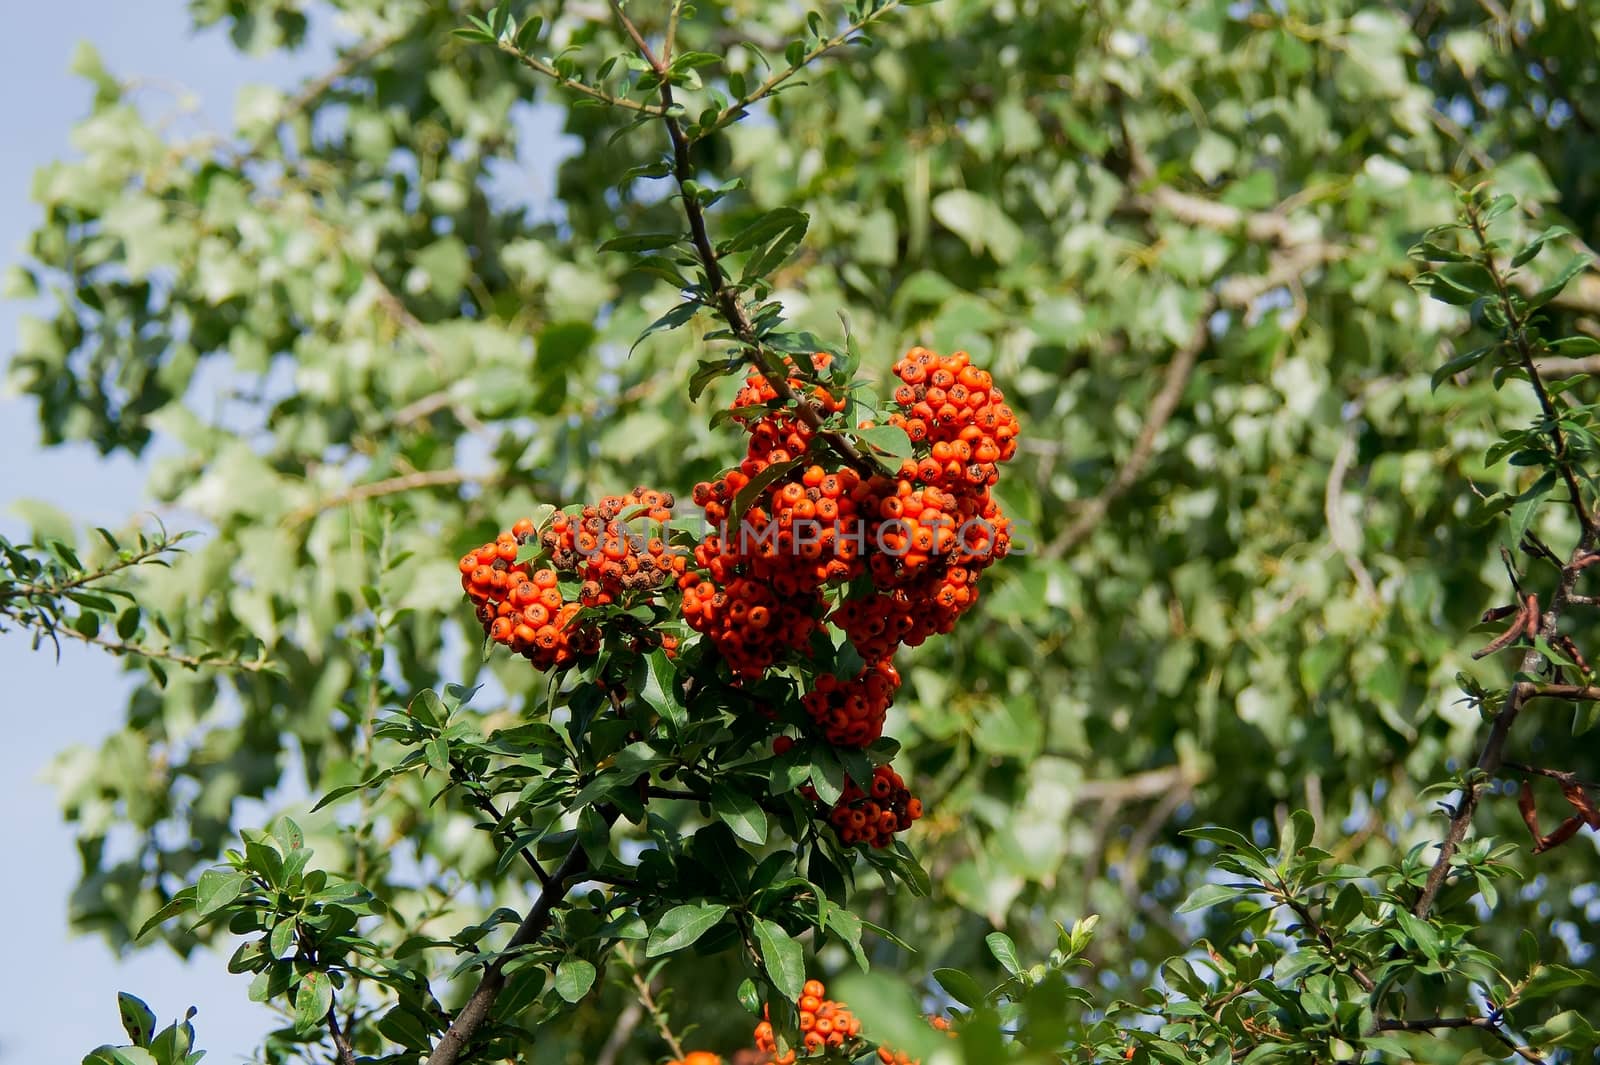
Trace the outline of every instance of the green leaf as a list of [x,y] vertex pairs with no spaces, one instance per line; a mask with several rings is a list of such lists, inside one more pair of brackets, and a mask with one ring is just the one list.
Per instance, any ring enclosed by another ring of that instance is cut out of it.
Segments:
[[958,1002],[970,1008],[975,1008],[981,1005],[985,997],[981,988],[973,977],[961,970],[953,968],[938,968],[933,971],[933,977],[947,993]]
[[448,719],[448,712],[438,694],[431,689],[423,689],[408,706],[408,713],[422,724],[435,728],[442,727]]
[[1585,255],[1579,255],[1567,263],[1551,282],[1542,288],[1528,300],[1528,309],[1535,310],[1543,306],[1560,294],[1571,281],[1590,266],[1590,258]]
[[688,724],[688,713],[678,693],[675,667],[664,651],[659,648],[644,657],[643,683],[638,688],[639,695],[667,724],[672,737],[679,737]]
[[775,987],[786,1000],[799,999],[805,982],[804,951],[800,943],[789,936],[782,927],[769,920],[757,917],[752,924],[764,966]]
[[905,431],[897,426],[878,426],[870,429],[858,429],[853,433],[858,439],[880,452],[896,458],[910,458],[915,454],[914,447]]
[[1539,506],[1556,485],[1558,476],[1557,471],[1549,470],[1539,477],[1537,481],[1517,497],[1517,501],[1510,509],[1508,524],[1508,543],[1514,549],[1521,544],[1523,538],[1532,522]]
[[1431,387],[1434,391],[1445,381],[1476,365],[1495,349],[1489,345],[1472,349],[1449,360],[1434,371],[1431,376]]
[[179,914],[187,912],[194,907],[197,894],[197,886],[191,885],[185,887],[178,892],[154,914],[143,923],[135,937],[135,941],[142,939],[152,930],[171,918]]
[[690,946],[720,921],[729,909],[724,904],[701,902],[676,906],[664,914],[650,934],[645,953],[647,959],[677,951]]
[[1235,885],[1215,884],[1205,884],[1196,889],[1175,911],[1180,914],[1188,913],[1212,907],[1223,902],[1238,898],[1241,893],[1241,888]]
[[804,460],[802,455],[779,462],[770,463],[737,492],[728,513],[728,521],[730,525],[739,522],[748,509],[767,487],[793,470]]
[[204,917],[228,905],[240,895],[247,881],[245,874],[233,870],[209,869],[202,873],[196,886],[195,910],[198,915]]
[[620,236],[606,241],[600,245],[598,250],[602,252],[610,251],[629,252],[651,251],[669,247],[684,239],[682,233],[646,233]]
[[127,992],[119,992],[117,996],[118,1008],[123,1027],[133,1044],[141,1047],[148,1046],[154,1034],[157,1021],[156,1015],[142,1000]]
[[1600,339],[1587,336],[1573,336],[1554,341],[1548,345],[1552,351],[1566,357],[1576,357],[1594,354],[1600,354]]
[[556,971],[554,985],[557,992],[568,1003],[576,1003],[586,996],[595,982],[596,972],[595,966],[586,960],[575,958],[567,958],[560,963]]
[[1438,963],[1441,957],[1442,942],[1438,931],[1427,922],[1414,916],[1403,909],[1398,909],[1395,915],[1404,933],[1429,960]]
[[678,303],[645,328],[629,348],[629,356],[647,338],[658,331],[674,329],[686,323],[696,316],[702,308],[702,304],[692,300]]
[[597,808],[590,806],[584,808],[579,816],[577,839],[592,865],[597,867],[603,864],[610,851],[610,825]]
[[1548,241],[1572,235],[1570,230],[1560,225],[1553,225],[1546,229],[1521,249],[1513,258],[1511,264],[1513,268],[1521,267],[1537,256]]
[[323,1023],[331,1008],[333,1000],[333,989],[328,975],[322,971],[314,970],[303,975],[294,998],[294,1026],[297,1034],[308,1035]]
[[766,220],[777,227],[777,233],[750,254],[741,273],[740,284],[746,285],[759,279],[764,279],[788,258],[802,242],[809,224],[809,216],[794,208],[784,207],[772,211],[766,216]]
[[1010,974],[1015,975],[1023,971],[1018,957],[1014,942],[1002,932],[996,931],[985,936],[985,941],[991,953]]
[[742,791],[718,782],[711,785],[710,790],[712,810],[738,837],[752,844],[761,845],[767,841],[767,819],[765,813],[755,799]]
[[82,1065],[169,1065],[160,1062],[146,1049],[139,1047],[116,1047],[104,1045],[91,1052],[82,1059]]
[[426,743],[423,748],[426,761],[431,768],[442,774],[450,775],[449,741],[441,735],[433,738]]

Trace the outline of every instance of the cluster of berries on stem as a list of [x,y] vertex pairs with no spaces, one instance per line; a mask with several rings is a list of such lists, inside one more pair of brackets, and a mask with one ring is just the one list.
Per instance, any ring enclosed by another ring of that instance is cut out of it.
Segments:
[[[988,372],[973,366],[965,351],[943,357],[918,346],[893,365],[899,382],[886,420],[911,444],[889,473],[832,449],[817,426],[847,418],[851,403],[828,375],[831,355],[784,363],[788,387],[810,410],[788,407],[763,372],[748,374],[729,414],[748,436],[740,464],[692,489],[710,529],[685,552],[671,547],[662,528],[672,518],[673,496],[644,487],[553,516],[543,528],[526,519],[461,559],[462,582],[487,636],[545,669],[564,667],[599,649],[603,633],[594,615],[608,606],[659,602],[675,587],[683,624],[702,635],[741,686],[759,681],[778,668],[803,677],[801,727],[826,745],[861,750],[880,740],[901,679],[892,658],[901,645],[915,646],[950,629],[977,601],[982,573],[1011,549],[1011,525],[991,490],[1017,446],[1017,419]],[[850,781],[836,803],[822,804],[808,785],[805,791],[845,845],[886,846],[921,816],[921,804],[889,766],[877,766],[869,782]],[[652,624],[631,635],[636,650],[677,644]],[[818,659],[824,643],[836,648],[832,663]],[[780,735],[773,749],[781,756],[794,742]],[[635,521],[656,523],[658,536],[634,528]]]

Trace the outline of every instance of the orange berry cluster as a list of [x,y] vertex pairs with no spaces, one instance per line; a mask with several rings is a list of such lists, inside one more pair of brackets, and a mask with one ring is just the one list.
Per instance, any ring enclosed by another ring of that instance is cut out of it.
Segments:
[[[716,530],[696,546],[692,565],[678,577],[686,622],[712,643],[737,677],[756,680],[785,659],[809,658],[817,631],[828,624],[843,632],[864,662],[854,678],[819,673],[802,699],[814,729],[830,745],[863,748],[878,740],[900,681],[891,659],[900,645],[919,645],[932,635],[951,631],[958,618],[976,603],[981,572],[1010,550],[1010,524],[991,492],[1001,464],[1016,453],[1017,419],[988,373],[973,366],[964,351],[945,358],[915,347],[893,366],[900,381],[889,423],[904,429],[914,448],[891,475],[866,475],[814,440],[815,430],[793,409],[774,406],[780,394],[765,374],[750,373],[732,404],[733,418],[748,432],[747,452],[738,466],[694,487],[693,499]],[[885,768],[871,782],[886,795],[871,795],[858,788],[825,812],[845,841],[885,845],[921,813],[900,778]],[[788,385],[823,417],[843,411],[847,403],[788,362]],[[831,357],[818,353],[810,363],[820,373]]]
[[665,540],[631,529],[627,523],[642,518],[660,528],[672,519],[673,495],[640,487],[623,496],[604,496],[595,504],[585,505],[577,515],[556,512],[540,540],[556,568],[576,575],[581,581],[580,602],[587,607],[615,602],[624,592],[654,590],[685,569],[686,559],[668,550]]
[[998,478],[997,464],[1009,460],[1015,453],[1019,424],[988,372],[971,365],[966,351],[943,357],[917,346],[892,367],[902,383],[893,395],[901,411],[890,415],[889,422],[904,429],[914,444],[928,446],[928,456],[918,463],[918,479],[957,490],[960,486],[991,486]]
[[922,803],[906,788],[903,778],[887,764],[875,767],[870,787],[865,791],[847,777],[841,796],[828,812],[827,820],[834,826],[845,846],[863,842],[875,848],[888,846],[897,832],[904,831],[922,816]]
[[800,1048],[791,1048],[782,1055],[778,1054],[776,1036],[770,1020],[770,1012],[764,1009],[764,1019],[754,1030],[755,1048],[770,1055],[774,1065],[793,1065],[799,1049],[809,1056],[825,1053],[829,1048],[840,1048],[860,1037],[860,1021],[844,1004],[825,998],[825,986],[818,980],[807,980],[797,1003],[802,1040]]
[[848,599],[837,605],[828,620],[842,628],[865,659],[886,658],[898,645],[918,646],[931,635],[950,632],[958,618],[977,602],[980,573],[1010,550],[1010,523],[989,490],[998,478],[998,464],[1010,459],[1016,451],[1017,420],[987,372],[972,366],[965,351],[943,358],[919,346],[896,363],[893,370],[902,382],[893,396],[899,409],[888,420],[906,431],[921,457],[903,460],[894,481],[885,486],[877,502],[883,551],[873,554],[867,567],[878,595]]
[[[865,1048],[859,1043],[861,1022],[843,1003],[825,998],[826,988],[820,980],[807,980],[796,1003],[802,1039],[800,1047],[790,1049],[779,1056],[775,1031],[770,1021],[770,1011],[763,1009],[764,1020],[754,1029],[755,1046],[774,1065],[791,1065],[799,1056],[812,1057],[839,1050],[842,1058],[852,1060]],[[916,1065],[915,1061],[903,1053],[879,1046],[875,1052],[883,1065]],[[929,1016],[928,1021],[935,1029],[950,1032],[950,1023],[943,1017]],[[684,1065],[697,1065],[686,1059]]]
[[827,673],[816,676],[813,689],[802,698],[803,705],[825,739],[834,746],[864,747],[881,736],[888,708],[901,682],[900,675],[887,657],[864,667],[856,677],[845,681]]
[[[823,609],[822,588],[851,579],[862,572],[861,545],[855,537],[840,534],[861,525],[863,500],[870,494],[857,471],[847,466],[833,471],[816,462],[803,466],[814,431],[793,412],[767,409],[757,416],[747,411],[776,400],[778,393],[761,373],[751,373],[732,405],[749,436],[746,454],[739,466],[694,487],[693,498],[716,531],[703,538],[693,551],[697,569],[680,577],[686,622],[709,637],[735,674],[754,679],[789,652],[805,652]],[[794,375],[788,382],[797,393],[810,393],[810,401],[823,415],[844,409],[844,401]],[[737,515],[733,507],[740,493],[757,478],[770,477],[774,466],[784,469]],[[822,352],[811,359],[818,372],[826,368],[831,357]]]
[[722,1065],[722,1059],[717,1055],[707,1051],[692,1051],[685,1054],[681,1060],[668,1061],[667,1065]]
[[501,532],[496,540],[466,554],[459,562],[463,587],[476,609],[476,615],[489,638],[528,658],[539,670],[565,665],[591,648],[598,635],[585,627],[570,625],[573,618],[582,608],[580,603],[567,601],[560,588],[558,573],[548,566],[536,568],[515,561],[523,544],[534,532],[532,520],[522,519],[508,532]]
[[[653,592],[685,568],[686,560],[668,551],[661,538],[648,538],[627,528],[627,522],[641,516],[662,524],[671,518],[672,496],[641,487],[625,496],[608,496],[572,515],[557,512],[543,533],[526,517],[488,543],[463,556],[459,563],[463,587],[488,638],[527,658],[540,670],[568,665],[580,656],[598,651],[601,635],[593,625],[573,623],[582,608],[610,604],[628,592]],[[545,561],[517,561],[523,547],[537,536]],[[578,586],[575,594],[562,592],[563,578]],[[675,646],[676,641],[666,634],[659,638],[663,646]]]

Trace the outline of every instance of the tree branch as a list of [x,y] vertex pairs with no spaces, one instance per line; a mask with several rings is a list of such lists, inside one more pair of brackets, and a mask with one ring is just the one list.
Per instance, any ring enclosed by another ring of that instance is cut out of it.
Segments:
[[331,1038],[334,1044],[339,1065],[356,1065],[356,1059],[351,1045],[348,1039],[342,1031],[337,1018],[336,1005],[330,1007],[326,1018]]
[[622,96],[617,96],[562,74],[549,64],[523,52],[510,41],[499,41],[498,48],[536,72],[547,77],[563,87],[608,104],[652,116],[658,116],[663,113],[660,108]]
[[443,469],[417,472],[359,485],[292,512],[283,520],[286,527],[294,527],[328,510],[375,498],[427,488],[445,487],[463,484],[497,480],[499,475],[488,477],[456,469]]
[[[486,968],[478,985],[426,1060],[426,1065],[456,1065],[472,1037],[487,1019],[494,1003],[506,985],[505,965],[511,959],[504,953]],[[566,889],[588,866],[587,855],[580,844],[575,842],[551,877],[553,889],[543,891],[506,946],[507,951],[535,942],[549,928],[555,906],[564,898]],[[618,817],[617,810],[602,810],[608,824]]]
[[1112,504],[1132,487],[1154,455],[1157,437],[1176,411],[1195,365],[1209,340],[1209,319],[1216,303],[1208,301],[1207,308],[1199,317],[1189,338],[1177,349],[1168,365],[1162,385],[1150,403],[1144,424],[1129,454],[1110,482],[1094,497],[1084,504],[1070,523],[1046,547],[1044,557],[1059,557],[1069,552],[1085,539],[1105,518]]
[[[1522,681],[1512,686],[1494,720],[1475,767],[1486,778],[1492,778],[1504,764],[1504,749],[1509,732],[1524,705],[1534,696],[1568,697],[1561,692],[1583,693],[1594,689],[1565,685],[1541,685]],[[1413,913],[1419,917],[1425,916],[1432,906],[1448,874],[1451,859],[1468,831],[1481,794],[1482,781],[1472,779],[1462,790],[1461,798],[1440,845],[1439,855],[1430,871],[1422,892],[1413,908]],[[1594,531],[1590,529],[1584,531],[1561,575],[1557,588],[1542,616],[1539,633],[1547,642],[1554,637],[1582,570],[1573,564],[1590,553],[1594,545]],[[1531,646],[1521,660],[1518,672],[1532,676],[1540,668],[1544,657]]]
[[615,4],[619,19],[639,45],[644,56],[660,78],[661,112],[673,150],[673,176],[678,186],[696,253],[706,276],[706,290],[739,343],[747,349],[753,363],[781,399],[795,410],[802,421],[843,460],[868,477],[884,472],[877,462],[861,453],[849,439],[837,431],[826,429],[817,410],[793,391],[782,363],[771,359],[745,309],[737,288],[727,282],[709,234],[703,208],[687,187],[694,174],[689,142],[673,111],[675,98],[665,69]]
[[1541,1063],[1545,1061],[1544,1057],[1534,1049],[1520,1045],[1502,1030],[1501,1025],[1487,1018],[1449,1017],[1405,1020],[1401,1019],[1384,1019],[1379,1021],[1377,1027],[1381,1031],[1423,1032],[1454,1029],[1474,1029],[1484,1031],[1498,1039],[1517,1055],[1529,1062]]

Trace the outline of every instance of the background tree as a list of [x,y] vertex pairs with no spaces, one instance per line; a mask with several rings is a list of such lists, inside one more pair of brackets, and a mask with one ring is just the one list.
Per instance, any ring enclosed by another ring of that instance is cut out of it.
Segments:
[[[1500,429],[1539,417],[1539,394],[1471,368],[1473,350],[1528,324],[1492,277],[1455,278],[1466,298],[1435,302],[1414,290],[1417,239],[1461,210],[1452,185],[1484,176],[1534,218],[1500,215],[1510,253],[1550,222],[1568,228],[1514,278],[1533,299],[1596,234],[1590,180],[1594,5],[996,4],[947,0],[877,21],[873,46],[816,66],[796,88],[697,141],[690,163],[707,180],[744,182],[708,212],[722,235],[784,207],[809,216],[803,246],[767,279],[798,330],[839,338],[841,310],[866,373],[880,373],[911,344],[969,352],[1006,384],[1026,436],[998,495],[1031,535],[1023,553],[995,570],[982,621],[900,662],[906,683],[889,724],[929,813],[910,838],[939,890],[929,899],[874,892],[861,913],[920,951],[868,936],[865,948],[889,968],[1005,976],[984,936],[1004,927],[1022,959],[1086,952],[1128,996],[1206,929],[1173,911],[1215,876],[1218,839],[1178,834],[1211,823],[1266,847],[1303,807],[1336,860],[1370,872],[1445,832],[1422,789],[1473,757],[1481,719],[1455,678],[1494,689],[1505,673],[1470,660],[1477,617],[1510,597],[1497,545],[1582,543],[1577,515],[1527,492],[1541,473],[1484,460]],[[270,794],[295,750],[316,793],[365,781],[376,767],[375,714],[445,680],[490,684],[474,701],[483,731],[537,714],[545,688],[524,663],[481,655],[456,595],[455,557],[533,507],[650,483],[682,494],[726,466],[737,442],[706,424],[727,386],[686,417],[681,386],[710,352],[711,315],[633,342],[680,301],[675,285],[597,248],[620,233],[679,232],[681,208],[652,176],[666,142],[651,116],[551,84],[638,49],[601,5],[529,6],[504,48],[461,38],[467,4],[351,0],[332,6],[349,38],[337,66],[293,95],[252,95],[231,138],[165,138],[102,70],[82,158],[42,175],[43,217],[19,291],[50,291],[61,310],[26,327],[11,373],[38,400],[43,437],[139,452],[158,431],[180,443],[151,490],[209,526],[205,541],[139,592],[183,640],[273,662],[273,671],[152,673],[82,791],[63,798],[87,835],[81,923],[121,944],[237,840],[233,800]],[[358,814],[298,816],[322,863],[370,887],[384,908],[421,922],[444,902],[524,912],[529,894],[467,808],[410,785],[360,797]],[[1527,928],[1552,962],[1590,960],[1596,854],[1585,842],[1515,864],[1534,879],[1499,897],[1474,946],[1508,959]],[[814,27],[778,5],[726,3],[675,20],[677,53],[718,56],[695,76],[737,98],[844,28],[842,8]],[[1600,279],[1571,273],[1541,307],[1532,357],[1563,402],[1586,403]],[[508,201],[493,179],[554,149],[518,141],[529,104],[564,110],[565,146],[553,205]],[[294,47],[309,28],[303,3],[194,3],[199,23],[225,22],[242,48]],[[1593,750],[1543,703],[1509,739],[1510,761],[1600,777]],[[638,987],[603,981],[540,1053],[599,1054]],[[250,392],[248,421],[209,423],[182,402],[197,366],[223,362]],[[735,1002],[737,957],[674,957],[662,982]],[[746,1039],[750,1019],[731,1009],[696,1015],[703,1044],[725,1049]],[[613,64],[603,91],[655,107],[644,59]],[[1409,991],[1414,1014],[1462,1011],[1460,985],[1421,979]],[[1479,833],[1523,833],[1510,793],[1491,791],[1476,814]],[[116,860],[97,845],[114,820],[132,820],[141,847]],[[671,5],[632,5],[641,34],[663,41]],[[1094,942],[1058,944],[1054,928],[1099,913]],[[163,772],[131,778],[109,771],[130,745]],[[1582,469],[1587,415],[1577,414],[1559,459]],[[217,932],[175,921],[159,933],[179,950]],[[1494,262],[1469,241],[1448,252]],[[641,1025],[637,1053],[661,1049]]]

